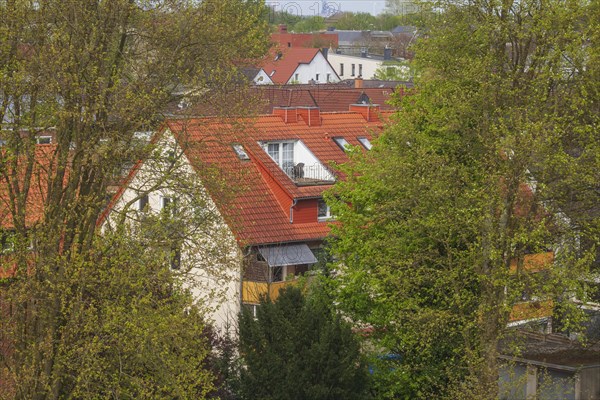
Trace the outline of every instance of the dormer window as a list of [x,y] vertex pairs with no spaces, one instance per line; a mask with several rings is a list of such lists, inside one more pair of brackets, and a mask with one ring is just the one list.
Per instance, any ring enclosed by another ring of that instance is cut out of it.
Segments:
[[232,146],[236,154],[240,160],[248,160],[250,159],[244,148],[241,144],[233,144]]
[[336,144],[344,151],[347,151],[348,147],[350,146],[348,142],[342,137],[334,137],[333,139]]
[[294,142],[280,142],[276,143],[267,143],[266,150],[270,157],[289,175],[292,171],[294,167]]
[[358,140],[365,149],[370,150],[371,150],[372,146],[368,138],[364,137],[359,137]]
[[335,179],[333,175],[312,153],[300,140],[280,140],[282,141],[262,142],[258,142],[261,146],[270,157],[285,173],[297,185],[308,185],[331,184]]

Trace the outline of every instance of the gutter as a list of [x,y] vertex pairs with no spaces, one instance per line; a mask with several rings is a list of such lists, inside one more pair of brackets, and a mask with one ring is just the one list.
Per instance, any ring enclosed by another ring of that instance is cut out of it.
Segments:
[[298,200],[294,198],[292,203],[290,207],[290,224],[294,223],[293,222],[293,209],[297,204]]

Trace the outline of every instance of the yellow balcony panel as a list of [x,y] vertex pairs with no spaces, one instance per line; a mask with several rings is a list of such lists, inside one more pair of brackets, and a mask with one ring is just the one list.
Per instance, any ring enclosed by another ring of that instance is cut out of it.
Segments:
[[287,280],[289,281],[274,282],[270,283],[250,281],[243,281],[242,286],[242,299],[243,303],[247,303],[258,304],[263,296],[267,296],[272,300],[277,299],[280,290],[284,287],[296,284],[298,280]]
[[[552,264],[554,260],[554,252],[543,252],[545,253],[528,254],[523,257],[523,266],[522,264],[523,271],[530,272],[539,272],[549,268]],[[517,259],[512,259],[510,265],[510,273],[516,273],[518,264]]]

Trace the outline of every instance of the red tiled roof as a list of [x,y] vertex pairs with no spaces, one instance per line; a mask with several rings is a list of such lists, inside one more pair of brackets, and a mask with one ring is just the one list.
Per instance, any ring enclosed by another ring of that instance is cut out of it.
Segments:
[[283,47],[288,47],[288,42],[293,47],[313,47],[321,45],[323,46],[337,48],[338,46],[338,38],[337,34],[307,33],[283,33],[275,33],[271,35],[271,40],[274,42],[279,44]]
[[320,50],[316,48],[297,48],[293,47],[280,50],[281,54],[276,61],[275,59],[276,55],[271,52],[268,57],[260,66],[275,84],[284,84],[288,82],[300,64],[309,64],[314,58]]
[[[277,165],[259,145],[258,141],[283,140],[290,139],[299,140],[325,165],[331,169],[332,163],[342,163],[348,160],[346,153],[339,148],[331,138],[342,135],[351,145],[359,145],[358,137],[370,137],[382,129],[382,122],[367,122],[360,113],[346,112],[342,113],[321,113],[321,126],[309,126],[300,119],[295,123],[284,123],[280,116],[266,115],[253,118],[235,119],[204,118],[188,120],[171,120],[166,124],[186,150],[186,155],[201,176],[212,167],[219,169],[219,175],[235,191],[231,201],[221,200],[227,196],[208,190],[240,243],[247,245],[313,240],[325,238],[329,231],[327,224],[318,222],[304,223],[290,223],[289,214],[290,205],[279,203],[274,191],[279,188],[294,199],[321,197],[324,190],[332,185],[297,186]],[[240,160],[232,149],[231,143],[242,143],[251,160]]]
[[[262,109],[262,113],[272,113],[273,107],[284,106],[290,107],[309,106],[315,106],[320,108],[321,112],[347,111],[350,104],[355,104],[363,93],[368,96],[371,104],[378,104],[382,110],[391,110],[394,108],[387,103],[395,89],[387,88],[359,88],[347,87],[339,85],[291,85],[279,86],[265,85],[252,88],[251,93],[264,101],[264,105]],[[396,89],[401,94],[404,92],[402,87]]]
[[[27,226],[31,226],[38,222],[43,218],[48,186],[48,177],[51,172],[56,149],[56,145],[36,145],[33,163],[33,168],[29,184],[30,186],[26,202],[25,222]],[[0,228],[5,229],[14,229],[14,224],[9,193],[9,186],[4,174],[0,174]],[[27,164],[27,160],[24,155],[17,163],[17,171],[19,190],[23,189]],[[6,158],[6,152],[1,157]],[[10,174],[10,171],[4,172]]]

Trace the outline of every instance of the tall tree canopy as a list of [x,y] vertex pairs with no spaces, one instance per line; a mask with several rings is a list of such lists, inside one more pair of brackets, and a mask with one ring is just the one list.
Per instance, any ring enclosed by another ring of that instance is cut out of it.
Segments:
[[[10,320],[1,327],[11,330],[12,351],[1,360],[15,380],[14,385],[19,398],[54,398],[76,396],[73,388],[83,383],[79,380],[86,369],[71,370],[67,354],[82,361],[81,355],[71,352],[71,347],[78,339],[93,343],[98,338],[84,329],[77,331],[70,326],[77,318],[96,307],[100,318],[127,296],[96,303],[86,274],[79,274],[79,267],[109,262],[97,252],[97,220],[108,199],[110,186],[119,182],[123,168],[147,152],[148,146],[138,140],[136,132],[154,129],[165,107],[184,93],[191,99],[221,92],[240,79],[242,67],[264,54],[268,45],[264,2],[252,0],[209,0],[200,2],[191,0],[106,0],[84,1],[43,0],[5,0],[0,2],[0,181],[2,192],[2,228],[10,230],[12,255],[8,264],[4,256],[2,270],[17,268],[1,295],[11,304]],[[155,397],[195,397],[202,393],[175,391],[168,394],[155,392]],[[41,150],[37,142],[40,135],[54,136],[53,143]],[[113,367],[124,361],[122,352],[103,359]],[[139,279],[138,291],[149,289],[143,285],[147,277],[130,274],[116,278]],[[182,313],[187,303],[175,301],[170,313]],[[154,326],[157,331],[170,329],[167,318]],[[159,347],[139,345],[139,351],[158,351]],[[142,320],[133,317],[129,322],[139,329]],[[125,271],[130,271],[131,260],[121,260]],[[186,359],[187,349],[173,349]],[[143,255],[131,253],[133,258],[145,259]],[[162,306],[151,298],[152,308]],[[167,373],[149,368],[147,373]],[[102,279],[111,279],[111,274],[103,274]],[[40,163],[40,150],[45,160]]]
[[[561,320],[567,325],[576,320],[576,306],[564,300],[567,294],[585,300],[585,279],[595,256],[600,224],[598,217],[600,154],[600,93],[598,41],[600,14],[599,3],[575,0],[476,1],[436,1],[434,19],[426,22],[431,28],[417,46],[415,63],[420,72],[414,93],[397,102],[398,111],[369,154],[358,154],[346,169],[347,181],[337,183],[328,200],[340,224],[333,227],[337,239],[334,248],[340,258],[337,291],[341,307],[356,321],[370,323],[375,329],[374,340],[403,357],[395,371],[403,386],[396,391],[412,398],[497,398],[498,342],[504,334],[514,304],[527,292],[530,297],[553,302],[556,315],[573,312]],[[524,255],[554,250],[553,264],[540,274],[525,267]]]
[[304,295],[301,289],[292,286],[282,290],[276,300],[263,299],[257,311],[256,320],[250,312],[245,311],[240,320],[240,352],[244,366],[241,370],[241,397],[247,399],[365,399],[367,383],[366,366],[362,361],[359,343],[351,331],[350,324],[332,309],[330,300],[316,283],[308,296]]

